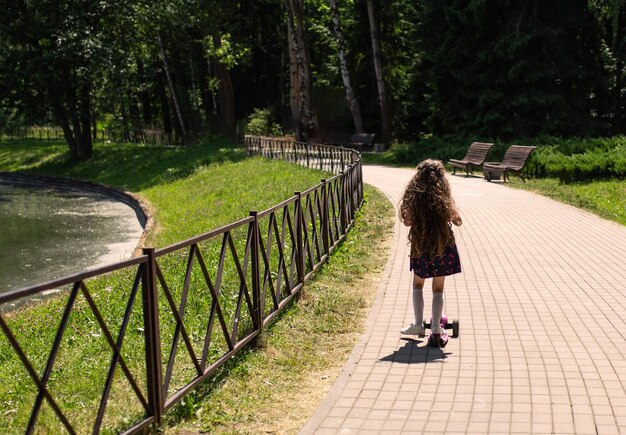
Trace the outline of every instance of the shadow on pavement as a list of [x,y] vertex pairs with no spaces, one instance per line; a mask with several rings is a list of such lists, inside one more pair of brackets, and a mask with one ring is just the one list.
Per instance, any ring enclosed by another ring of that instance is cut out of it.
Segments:
[[[426,345],[426,339],[422,340],[416,340],[404,338],[402,339],[408,342],[397,351],[395,351],[391,354],[379,359],[379,361],[387,361],[404,364],[412,364],[427,363],[431,361],[446,359],[452,352],[444,352],[444,349],[432,348]],[[422,347],[417,345],[421,343],[425,343]]]

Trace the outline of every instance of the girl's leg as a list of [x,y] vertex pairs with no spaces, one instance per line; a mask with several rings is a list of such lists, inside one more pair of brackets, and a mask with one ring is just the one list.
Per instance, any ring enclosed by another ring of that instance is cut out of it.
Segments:
[[432,310],[431,331],[434,335],[440,333],[440,325],[443,309],[443,305],[444,301],[443,294],[445,279],[445,275],[440,277],[433,277],[432,289],[433,291]]
[[415,321],[415,325],[421,326],[423,322],[424,301],[423,292],[423,287],[425,282],[425,278],[421,278],[414,274],[412,294],[413,298],[413,305]]
[[423,293],[424,279],[414,275],[413,281],[412,296],[415,322],[406,327],[401,330],[402,334],[424,336],[423,317],[424,304]]

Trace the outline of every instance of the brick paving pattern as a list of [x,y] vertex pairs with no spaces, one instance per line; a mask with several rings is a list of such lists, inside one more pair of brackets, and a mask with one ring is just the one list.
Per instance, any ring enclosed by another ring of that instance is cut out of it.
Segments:
[[[398,331],[412,321],[411,289],[406,228],[396,220],[392,248],[362,337],[323,403],[303,428],[300,434],[434,433],[457,434],[509,433],[530,434],[626,434],[626,227],[601,219],[591,214],[531,193],[511,189],[499,183],[489,183],[478,177],[449,176],[454,195],[465,224],[455,231],[464,273],[446,278],[445,313],[460,321],[460,338],[450,340],[445,349],[428,349],[425,339],[403,340]],[[365,166],[364,180],[382,190],[397,205],[413,170]],[[425,287],[425,317],[429,317],[432,293],[429,279]]]

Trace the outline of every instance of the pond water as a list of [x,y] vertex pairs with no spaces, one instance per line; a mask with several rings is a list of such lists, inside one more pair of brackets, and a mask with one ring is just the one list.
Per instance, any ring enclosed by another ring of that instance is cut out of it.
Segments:
[[95,267],[130,258],[141,236],[143,229],[138,221],[134,210],[127,205],[104,195],[76,190],[8,185],[0,183],[0,292],[40,283]]

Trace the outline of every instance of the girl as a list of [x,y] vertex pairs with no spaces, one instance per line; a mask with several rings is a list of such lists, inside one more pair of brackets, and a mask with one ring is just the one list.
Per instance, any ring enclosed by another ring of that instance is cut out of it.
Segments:
[[463,224],[451,195],[450,185],[445,177],[445,170],[441,161],[428,159],[418,164],[415,175],[407,186],[399,210],[399,216],[405,225],[410,227],[408,238],[411,246],[410,257],[410,270],[414,271],[413,282],[413,303],[415,322],[401,330],[402,334],[424,336],[423,315],[424,306],[423,289],[425,278],[433,278],[432,286],[433,294],[432,306],[431,335],[428,340],[428,345],[432,347],[445,347],[449,336],[440,325],[443,307],[444,277],[461,272],[460,261],[451,224],[458,226]]

